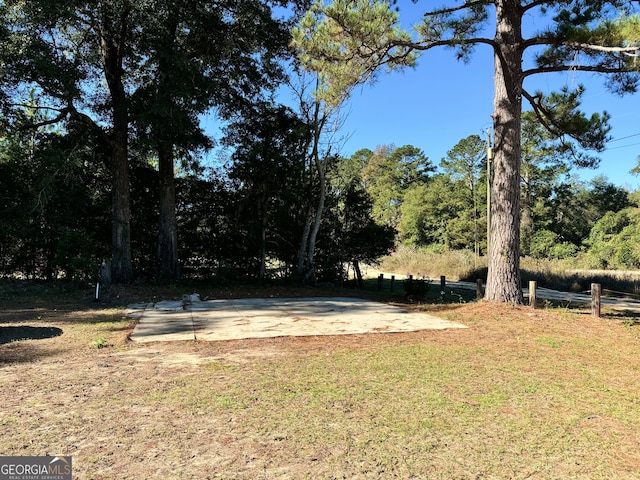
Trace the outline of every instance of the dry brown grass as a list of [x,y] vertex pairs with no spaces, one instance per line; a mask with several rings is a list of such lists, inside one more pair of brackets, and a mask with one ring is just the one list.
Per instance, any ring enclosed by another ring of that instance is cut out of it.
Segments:
[[[0,344],[0,452],[5,455],[72,454],[77,479],[328,478],[407,478],[478,479],[637,478],[640,474],[640,327],[625,326],[625,317],[595,319],[585,314],[478,303],[459,305],[414,307],[470,326],[463,330],[325,337],[282,338],[209,343],[183,342],[138,345],[126,340],[132,325],[113,304],[98,305],[73,296],[42,301],[34,310],[26,296],[13,303],[4,297],[0,325],[56,326],[64,331],[59,337]],[[99,336],[106,340],[106,348],[91,347]]]
[[475,258],[473,252],[461,250],[454,251],[436,252],[426,249],[420,249],[413,247],[401,246],[392,255],[383,257],[378,267],[380,271],[411,275],[418,277],[438,278],[443,275],[452,280],[458,280],[468,275],[473,271],[486,266],[486,258]]

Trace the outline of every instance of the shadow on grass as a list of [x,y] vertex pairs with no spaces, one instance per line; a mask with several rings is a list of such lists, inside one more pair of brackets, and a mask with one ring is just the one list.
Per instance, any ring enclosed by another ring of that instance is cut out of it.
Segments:
[[16,341],[25,340],[34,340],[47,339],[59,336],[63,333],[62,329],[55,327],[37,327],[24,325],[22,326],[0,326],[0,345]]

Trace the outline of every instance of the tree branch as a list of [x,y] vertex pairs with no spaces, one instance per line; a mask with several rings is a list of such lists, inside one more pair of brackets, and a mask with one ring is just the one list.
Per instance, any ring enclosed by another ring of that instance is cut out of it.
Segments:
[[61,111],[59,115],[56,117],[48,120],[44,120],[40,122],[27,124],[19,128],[20,131],[30,130],[34,129],[38,129],[45,126],[54,124],[59,122],[63,120],[66,116],[68,112]]
[[424,16],[446,15],[478,6],[488,6],[494,4],[494,0],[478,0],[474,1],[466,2],[463,4],[455,7],[445,8],[425,13]]
[[426,51],[432,48],[443,46],[450,47],[465,45],[482,44],[486,44],[493,47],[495,43],[493,39],[480,37],[476,38],[473,38],[461,40],[449,39],[432,42],[428,42],[424,44],[412,42],[403,42],[399,42],[399,46],[404,46],[411,47],[416,50]]
[[30,123],[24,124],[18,128],[19,131],[23,131],[35,129],[38,129],[45,126],[54,124],[59,122],[63,120],[69,113],[68,108],[58,108],[52,107],[18,103],[13,103],[8,106],[15,107],[19,107],[27,109],[40,110],[48,110],[58,112],[57,116],[53,118],[44,120],[34,123]]
[[555,129],[551,123],[547,121],[550,116],[550,112],[543,107],[539,101],[536,101],[536,98],[530,94],[524,89],[522,89],[522,95],[531,105],[536,116],[544,128],[553,135],[560,136],[563,134]]
[[99,126],[96,122],[87,115],[77,110],[70,100],[67,108],[71,117],[80,122],[90,127],[105,143],[109,144],[113,143],[111,138],[104,129]]
[[596,45],[580,43],[566,43],[565,46],[574,48],[582,50],[591,50],[600,52],[615,53],[621,53],[632,57],[636,57],[640,56],[640,46],[626,47],[611,47]]
[[622,66],[620,67],[609,67],[602,65],[557,65],[546,67],[540,67],[527,70],[522,73],[523,78],[540,73],[548,73],[568,71],[580,71],[606,74],[623,73],[633,73],[629,69]]
[[524,5],[521,8],[523,13],[534,8],[544,5],[556,3],[555,1],[547,0],[536,0]]

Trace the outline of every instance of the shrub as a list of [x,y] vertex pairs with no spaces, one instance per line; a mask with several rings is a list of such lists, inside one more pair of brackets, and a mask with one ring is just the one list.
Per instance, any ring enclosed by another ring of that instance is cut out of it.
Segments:
[[406,292],[406,296],[415,298],[419,299],[423,299],[428,291],[430,287],[430,280],[426,279],[407,278],[407,279],[403,281],[403,288]]

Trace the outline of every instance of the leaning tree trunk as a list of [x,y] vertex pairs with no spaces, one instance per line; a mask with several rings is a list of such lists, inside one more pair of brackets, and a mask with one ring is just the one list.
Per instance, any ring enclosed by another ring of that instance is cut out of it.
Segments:
[[490,244],[486,299],[490,301],[523,304],[519,263],[520,210],[519,203],[521,147],[522,65],[522,46],[520,2],[512,0],[497,0],[496,5],[497,28],[494,47],[495,62],[494,129],[494,153],[491,215]]
[[176,281],[180,279],[180,271],[179,266],[176,209],[176,199],[174,169],[173,147],[166,142],[160,141],[158,147],[159,175],[159,223],[156,258],[156,274],[161,278],[168,278]]

